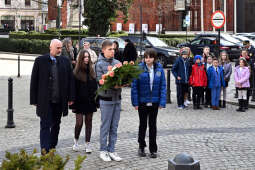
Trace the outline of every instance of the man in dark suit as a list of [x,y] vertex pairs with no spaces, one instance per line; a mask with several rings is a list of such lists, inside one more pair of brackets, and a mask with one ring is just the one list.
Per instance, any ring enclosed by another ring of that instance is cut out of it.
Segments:
[[68,111],[68,105],[72,104],[74,100],[74,81],[72,71],[70,65],[70,61],[65,57],[60,56],[62,48],[62,42],[56,39],[53,39],[50,44],[50,53],[36,58],[34,64],[31,77],[30,92],[30,104],[36,106],[36,113],[40,118],[40,139],[41,151],[45,150],[46,154],[51,149],[55,148],[58,142],[58,138],[60,127],[61,119],[62,115],[67,117]]

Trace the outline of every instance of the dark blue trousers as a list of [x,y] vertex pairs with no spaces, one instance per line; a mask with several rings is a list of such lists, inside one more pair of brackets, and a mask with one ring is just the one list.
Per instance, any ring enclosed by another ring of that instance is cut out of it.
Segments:
[[50,103],[49,106],[49,112],[45,115],[40,117],[40,142],[41,150],[45,149],[46,152],[49,152],[50,149],[54,149],[56,146],[58,142],[58,138],[60,127],[62,113],[61,110],[61,106],[60,104]]

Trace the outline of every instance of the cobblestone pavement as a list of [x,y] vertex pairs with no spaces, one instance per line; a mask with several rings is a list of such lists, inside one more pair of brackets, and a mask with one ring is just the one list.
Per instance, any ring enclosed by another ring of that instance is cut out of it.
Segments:
[[[93,153],[88,155],[83,164],[83,169],[91,170],[96,169],[123,170],[130,169],[135,170],[160,169],[167,169],[168,165],[168,159],[173,159],[176,154],[185,152],[193,156],[193,158],[200,161],[201,169],[220,170],[218,169],[241,170],[246,169],[253,170],[255,166],[255,158],[254,154],[255,148],[255,133],[254,110],[250,109],[244,113],[235,112],[236,106],[227,104],[227,108],[219,111],[213,111],[209,109],[204,109],[200,111],[194,111],[190,105],[188,109],[182,110],[177,110],[176,106],[175,87],[172,81],[172,104],[168,104],[166,109],[159,110],[158,119],[158,136],[157,140],[159,149],[158,151],[159,157],[156,159],[150,159],[149,157],[141,158],[137,156],[137,152],[138,146],[137,141],[138,119],[138,115],[130,103],[130,88],[123,89],[122,112],[118,132],[118,139],[116,147],[118,154],[125,159],[121,162],[115,162],[105,163],[99,159],[99,140],[100,112],[95,112],[93,120],[92,145],[94,149]],[[14,77],[14,117],[16,128],[12,129],[5,129],[6,122],[7,96],[7,81],[8,77],[0,76],[0,112],[1,116],[0,123],[0,162],[4,157],[5,151],[16,152],[23,148],[30,152],[35,148],[39,149],[39,120],[35,114],[35,108],[29,105],[29,91],[30,77],[25,75],[20,78]],[[59,154],[64,155],[69,154],[71,158],[66,168],[71,170],[74,166],[73,162],[79,154],[83,155],[85,151],[75,152],[72,151],[73,137],[75,118],[73,113],[70,113],[68,117],[62,118],[61,128],[57,150]],[[84,128],[79,142],[84,149]],[[0,72],[4,71],[0,67]]]

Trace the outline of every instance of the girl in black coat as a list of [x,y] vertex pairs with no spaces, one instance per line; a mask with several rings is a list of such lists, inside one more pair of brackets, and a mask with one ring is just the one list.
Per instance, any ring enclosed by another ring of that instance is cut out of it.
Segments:
[[77,151],[79,150],[78,141],[83,124],[83,117],[85,117],[85,127],[86,125],[85,136],[86,134],[85,141],[86,142],[85,151],[88,153],[92,152],[92,150],[89,144],[91,136],[92,126],[92,122],[93,112],[97,112],[95,98],[97,87],[97,85],[95,73],[89,52],[85,50],[82,50],[79,54],[78,60],[73,72],[74,72],[75,82],[75,87],[76,95],[74,103],[71,107],[71,108],[76,115],[75,136],[73,148],[73,150]]

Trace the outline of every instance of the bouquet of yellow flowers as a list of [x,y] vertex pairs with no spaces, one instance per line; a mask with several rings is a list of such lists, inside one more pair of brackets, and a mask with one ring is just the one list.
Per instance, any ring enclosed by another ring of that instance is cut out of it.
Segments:
[[138,65],[132,61],[129,64],[126,60],[123,64],[123,65],[120,63],[113,66],[108,66],[108,71],[106,74],[102,75],[102,77],[99,81],[100,87],[97,92],[101,91],[116,87],[116,86],[118,87],[130,85],[134,79],[138,78],[139,76],[143,71],[144,70],[140,69]]

